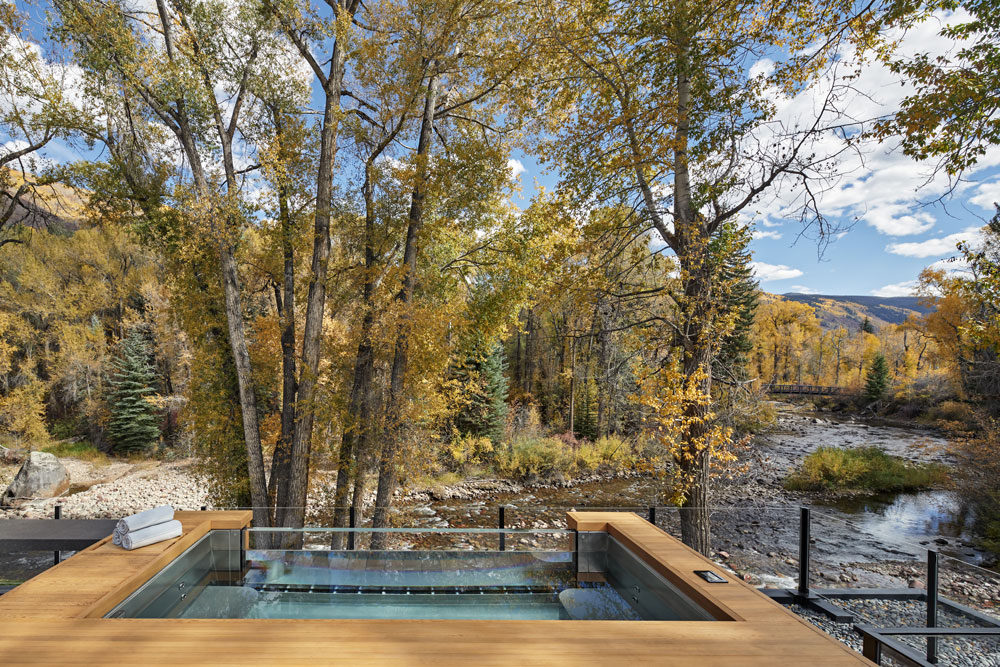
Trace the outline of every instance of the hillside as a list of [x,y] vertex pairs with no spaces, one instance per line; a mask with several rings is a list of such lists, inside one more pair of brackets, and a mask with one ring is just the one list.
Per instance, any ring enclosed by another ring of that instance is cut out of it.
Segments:
[[809,304],[814,307],[824,329],[843,327],[855,331],[867,317],[875,328],[903,323],[910,315],[922,315],[933,310],[916,297],[890,297],[819,295],[795,293],[779,295],[783,299]]
[[[60,182],[32,187],[20,197],[19,204],[15,206],[7,223],[12,226],[19,224],[36,229],[45,229],[54,233],[66,233],[76,231],[86,216],[84,194]],[[6,211],[11,195],[23,182],[36,183],[35,177],[10,168],[0,175],[0,182],[6,189],[6,197],[0,195],[0,212]]]

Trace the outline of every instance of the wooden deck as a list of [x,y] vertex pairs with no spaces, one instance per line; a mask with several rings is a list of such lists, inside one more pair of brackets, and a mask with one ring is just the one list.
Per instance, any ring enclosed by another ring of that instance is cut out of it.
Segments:
[[722,620],[710,622],[606,621],[518,621],[102,619],[102,615],[212,528],[239,528],[250,523],[249,512],[178,512],[185,534],[174,540],[127,553],[104,540],[0,597],[0,665],[195,664],[232,665],[326,664],[473,665],[613,664],[714,665],[869,665],[873,664],[785,610],[748,585],[731,577],[728,584],[708,584],[693,574],[693,570],[719,568],[632,513],[569,513],[569,526],[584,530],[605,530],[631,548],[651,566]]

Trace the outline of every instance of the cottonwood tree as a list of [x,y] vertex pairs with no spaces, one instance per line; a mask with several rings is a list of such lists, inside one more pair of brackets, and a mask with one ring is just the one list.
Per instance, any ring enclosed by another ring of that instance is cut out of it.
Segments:
[[[550,111],[552,138],[546,142],[546,157],[559,167],[563,187],[581,202],[620,202],[643,211],[636,224],[650,227],[678,261],[679,278],[670,292],[677,316],[660,320],[663,336],[670,339],[675,352],[659,360],[665,381],[656,383],[652,402],[663,410],[653,421],[665,433],[680,419],[673,446],[683,541],[706,554],[710,550],[709,475],[713,450],[727,439],[711,418],[712,367],[719,343],[732,330],[737,312],[720,295],[717,270],[727,251],[714,243],[730,223],[745,226],[762,198],[780,187],[798,193],[782,212],[825,234],[829,229],[818,208],[817,189],[830,175],[832,153],[817,154],[816,138],[838,132],[835,125],[844,88],[836,83],[820,91],[810,117],[781,118],[775,100],[803,89],[829,69],[840,35],[854,17],[852,3],[816,2],[808,4],[729,2],[707,4],[681,0],[658,4],[569,0],[555,3],[546,18],[545,56],[552,65],[551,81],[542,102]],[[845,141],[832,151],[847,150]]]
[[937,268],[927,268],[920,274],[921,292],[936,309],[923,317],[922,331],[936,342],[947,364],[952,368],[961,391],[980,400],[993,412],[1000,410],[997,398],[1000,394],[1000,207],[998,213],[983,230],[982,238],[976,243],[966,242],[959,244],[959,253],[967,268],[951,272]]
[[243,199],[245,183],[239,163],[240,122],[256,79],[266,75],[265,57],[276,53],[269,42],[269,20],[252,6],[207,2],[189,3],[160,0],[152,7],[134,7],[126,3],[98,3],[85,0],[64,0],[54,3],[58,13],[57,33],[74,49],[78,62],[90,76],[120,91],[135,102],[133,110],[167,130],[185,162],[174,183],[174,197],[185,212],[196,240],[215,244],[224,298],[229,345],[236,372],[255,524],[265,526],[271,523],[256,401],[241,301],[241,286],[235,253],[247,218]]

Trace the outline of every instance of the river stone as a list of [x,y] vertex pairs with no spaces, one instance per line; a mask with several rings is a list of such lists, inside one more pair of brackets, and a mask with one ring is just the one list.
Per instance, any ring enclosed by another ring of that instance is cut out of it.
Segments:
[[23,500],[55,497],[70,489],[70,474],[54,454],[39,452],[31,452],[29,457],[21,467],[8,488],[0,499],[0,505],[10,507]]

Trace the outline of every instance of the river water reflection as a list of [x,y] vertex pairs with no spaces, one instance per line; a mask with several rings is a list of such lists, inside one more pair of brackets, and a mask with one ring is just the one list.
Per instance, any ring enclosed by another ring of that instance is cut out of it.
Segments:
[[945,554],[977,565],[992,559],[990,555],[972,546],[974,514],[962,505],[952,491],[927,491],[918,493],[894,494],[842,498],[819,506],[824,511],[841,515],[856,528],[888,543],[909,544],[936,549]]

